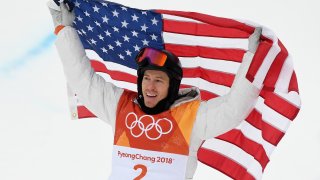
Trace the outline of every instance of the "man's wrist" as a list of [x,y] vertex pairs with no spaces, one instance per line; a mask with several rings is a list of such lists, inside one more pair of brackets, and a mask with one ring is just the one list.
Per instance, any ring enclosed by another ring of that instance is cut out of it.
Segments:
[[57,25],[59,26],[56,26],[54,33],[55,35],[59,35],[57,34],[66,26],[62,25]]

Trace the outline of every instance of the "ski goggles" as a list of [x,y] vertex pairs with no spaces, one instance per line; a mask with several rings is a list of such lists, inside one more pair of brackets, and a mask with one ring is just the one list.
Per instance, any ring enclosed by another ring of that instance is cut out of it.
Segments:
[[154,48],[146,47],[147,48],[143,48],[137,56],[136,61],[137,64],[140,65],[144,63],[144,59],[145,61],[147,59],[149,63],[156,66],[163,67],[165,64],[168,58],[167,54],[164,53],[159,50],[158,50]]

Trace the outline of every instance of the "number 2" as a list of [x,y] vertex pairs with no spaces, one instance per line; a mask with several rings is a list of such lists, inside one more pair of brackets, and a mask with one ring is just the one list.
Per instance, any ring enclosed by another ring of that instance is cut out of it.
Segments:
[[147,171],[147,167],[146,166],[141,164],[138,164],[134,166],[134,170],[141,169],[141,173],[136,177],[132,180],[140,180],[146,175]]

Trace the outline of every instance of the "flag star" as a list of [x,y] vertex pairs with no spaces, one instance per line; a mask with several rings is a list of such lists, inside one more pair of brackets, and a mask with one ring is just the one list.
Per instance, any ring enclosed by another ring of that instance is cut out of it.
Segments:
[[115,40],[116,46],[117,46],[121,47],[122,43],[118,40],[116,42]]
[[108,53],[107,48],[106,50],[104,46],[103,48],[100,49],[105,53]]
[[100,40],[104,41],[104,37],[100,34],[98,36]]
[[141,25],[141,31],[145,31],[146,32],[148,27],[147,27],[145,23],[142,27]]
[[121,22],[122,26],[123,27],[127,28],[128,22],[127,24],[126,20],[125,20]]
[[124,56],[122,54],[118,54],[119,58],[123,60],[124,60]]
[[106,7],[108,7],[108,3],[103,2],[102,5]]
[[113,46],[109,44],[108,47],[110,50],[114,50],[114,47]]
[[128,50],[125,51],[128,56],[131,56],[132,54],[132,52]]
[[126,35],[124,37],[123,35],[124,41],[125,41],[129,42],[130,38]]
[[81,22],[82,22],[83,18],[81,18],[80,14],[78,17],[77,15],[77,20]]
[[95,5],[93,8],[94,12],[95,12],[99,13],[99,9],[101,8],[99,8]]
[[138,45],[134,45],[136,46],[133,46],[135,50],[136,51],[140,51],[140,47]]
[[86,35],[86,30],[85,32],[82,28],[81,31],[81,32]]
[[138,32],[134,31],[132,31],[132,36],[138,37]]
[[77,30],[78,34],[81,35],[82,35],[82,32],[79,30]]
[[119,32],[119,29],[118,28],[114,26],[113,28],[114,32]]
[[155,19],[155,17],[151,20],[153,25],[157,25],[157,24],[159,21]]
[[108,24],[109,17],[108,19],[106,15],[103,17],[102,16],[103,22],[103,23],[107,23]]
[[75,26],[77,24],[75,20],[74,19],[73,23]]
[[125,11],[127,11],[127,7],[123,7],[122,5],[121,9]]
[[112,12],[114,14],[112,15],[118,17],[119,13],[115,10]]
[[90,17],[90,14],[86,11],[84,12],[87,17]]
[[154,39],[156,41],[157,40],[157,36],[153,34],[151,35],[150,35],[153,41]]
[[101,24],[99,22],[95,21],[96,26],[102,27],[101,26]]
[[137,21],[138,23],[138,19],[139,17],[134,14],[134,15],[130,17],[132,17],[132,21]]
[[92,31],[93,33],[93,27],[92,27],[89,25],[88,27],[87,25],[88,31]]
[[92,44],[96,45],[97,41],[96,41],[93,39],[90,40]]
[[143,16],[144,15],[147,15],[147,11],[142,11]]
[[80,8],[80,4],[77,0],[75,3],[76,8],[77,7]]
[[111,33],[107,30],[108,31],[105,31],[106,36],[107,36],[111,37]]
[[148,46],[149,44],[148,43],[150,42],[145,39],[142,41],[143,45]]

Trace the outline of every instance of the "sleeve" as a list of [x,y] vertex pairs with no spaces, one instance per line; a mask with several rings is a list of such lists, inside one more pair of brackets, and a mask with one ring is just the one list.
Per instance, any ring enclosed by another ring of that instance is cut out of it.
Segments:
[[244,54],[243,60],[237,73],[233,84],[228,94],[223,96],[206,101],[201,103],[197,113],[195,128],[196,132],[200,138],[204,140],[215,137],[224,133],[230,130],[240,124],[242,120],[246,118],[253,108],[259,96],[260,90],[247,80],[245,76],[251,63],[255,51],[261,34],[261,30],[260,28],[253,33],[249,39],[249,50]]
[[120,97],[123,93],[123,89],[117,87],[112,84],[105,81],[102,77],[95,73],[86,54],[82,44],[74,28],[67,26],[60,31],[55,44],[59,55],[62,62],[63,68],[68,84],[77,95],[82,103],[93,113],[99,118],[109,124],[114,128],[117,107]]

